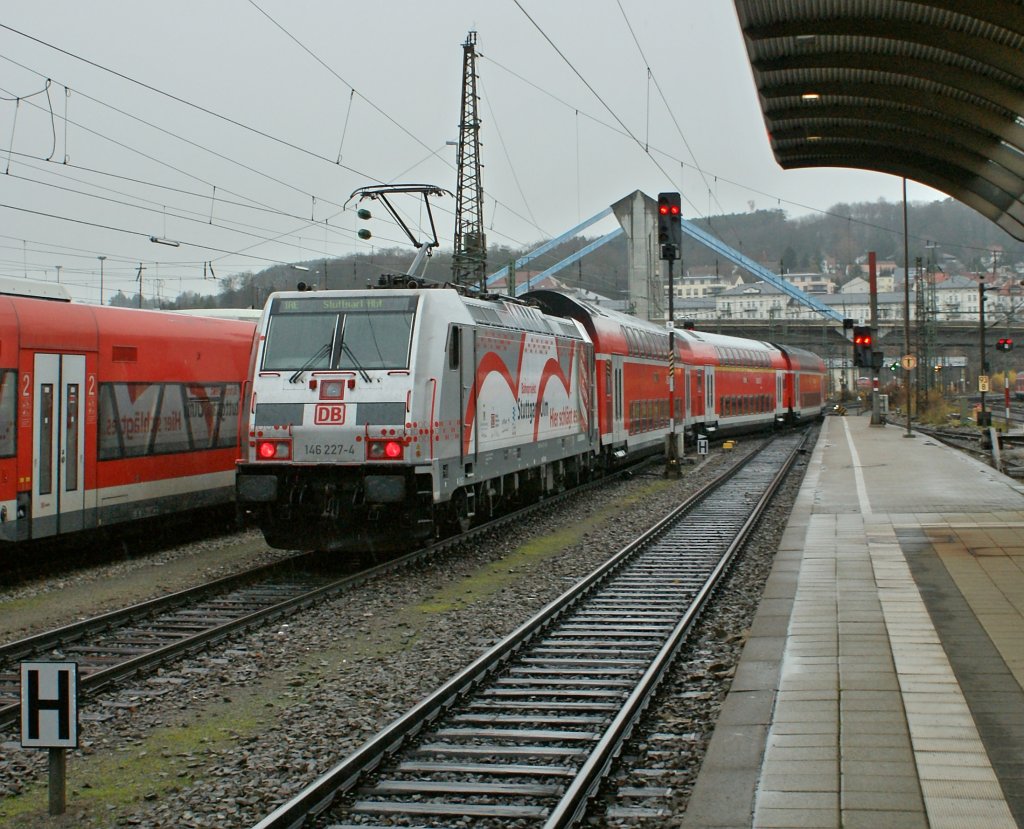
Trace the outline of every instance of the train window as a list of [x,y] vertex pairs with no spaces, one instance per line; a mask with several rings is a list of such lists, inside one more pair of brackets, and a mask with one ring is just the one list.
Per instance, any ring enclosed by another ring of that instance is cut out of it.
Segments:
[[294,314],[271,316],[263,356],[263,370],[327,369],[333,351],[339,315],[333,314]]
[[278,313],[271,316],[263,357],[263,370],[335,369],[340,370],[401,369],[408,368],[414,310],[388,308],[384,310],[355,310],[340,314],[336,312],[298,313]]
[[5,370],[0,377],[0,457],[12,457],[16,455],[16,415],[17,393],[17,373],[13,370]]
[[237,442],[237,429],[241,389],[238,383],[190,384],[101,383],[99,399],[99,460],[107,460],[233,447]]
[[[168,388],[161,405],[161,422],[176,418],[178,402],[183,402],[188,431],[167,441],[163,440],[163,429],[158,429],[154,446],[154,452],[189,451],[213,448],[224,448],[236,445],[240,389],[238,384],[202,384]],[[180,388],[183,397],[171,392]]]
[[[156,429],[153,437],[152,452],[157,453],[166,453],[188,451],[192,447],[188,426],[194,422],[201,432],[196,437],[201,448],[207,448],[206,433],[210,432],[202,418],[203,409],[209,409],[209,402],[198,395],[190,395],[187,406],[183,386],[176,384],[167,384],[160,398]],[[189,417],[193,405],[199,417]],[[209,423],[212,425],[212,414]]]
[[413,318],[412,312],[347,314],[345,318],[343,340],[337,362],[337,368],[374,369],[408,368]]
[[54,395],[54,388],[52,384],[42,384],[40,388],[39,402],[40,406],[38,427],[40,456],[39,460],[38,475],[39,494],[43,495],[52,493],[53,439]]
[[75,492],[79,487],[78,477],[79,435],[78,423],[79,413],[79,385],[69,383],[66,387],[65,413],[65,422],[64,427],[66,436],[65,471],[65,492]]
[[114,384],[101,384],[99,404],[100,414],[99,459],[143,456],[147,453],[164,384],[118,383]]
[[238,436],[239,414],[241,410],[241,383],[227,383],[222,386],[223,390],[219,412],[217,419],[218,426],[213,444],[218,448],[237,446]]

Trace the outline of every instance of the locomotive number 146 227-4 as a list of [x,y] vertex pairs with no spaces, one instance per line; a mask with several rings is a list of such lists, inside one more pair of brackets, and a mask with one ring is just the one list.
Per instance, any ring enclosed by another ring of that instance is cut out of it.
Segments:
[[308,457],[332,457],[355,456],[355,446],[351,444],[337,443],[305,443],[302,448],[304,455]]

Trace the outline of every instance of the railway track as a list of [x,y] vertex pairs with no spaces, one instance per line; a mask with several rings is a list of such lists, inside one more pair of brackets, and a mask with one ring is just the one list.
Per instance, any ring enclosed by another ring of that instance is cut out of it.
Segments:
[[293,612],[340,589],[343,582],[327,579],[306,569],[315,557],[303,555],[255,568],[202,585],[5,644],[0,645],[0,729],[18,721],[20,716],[19,661],[52,659],[79,663],[79,691],[86,697],[122,680],[143,673],[186,655],[200,651],[230,635]]
[[[508,525],[535,511],[549,508],[565,499],[615,479],[617,475],[586,484],[499,518],[473,529],[366,569],[354,566],[340,578],[328,576],[318,554],[304,554],[256,568],[9,643],[0,644],[0,730],[20,721],[20,661],[62,661],[78,663],[80,696],[85,699],[112,686],[204,650],[233,635],[257,628],[331,599],[370,580],[427,559],[470,538]],[[618,475],[634,472],[648,464],[640,463],[620,471]]]
[[255,829],[298,827],[314,815],[331,827],[418,825],[445,826],[568,826],[578,821],[658,685],[688,631],[802,448],[803,435],[789,435],[775,441],[696,494],[651,530],[538,614],[330,771],[257,824]]

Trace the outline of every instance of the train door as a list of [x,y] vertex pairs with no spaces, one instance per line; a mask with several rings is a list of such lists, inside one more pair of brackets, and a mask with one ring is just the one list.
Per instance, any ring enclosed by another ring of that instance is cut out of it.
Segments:
[[33,446],[32,521],[32,537],[40,537],[84,529],[85,424],[83,399],[85,392],[85,355],[36,354],[34,364]]
[[623,378],[623,357],[619,355],[611,355],[612,375],[612,444],[624,442],[627,436],[624,424],[624,401]]
[[782,418],[785,414],[784,379],[784,372],[776,371],[776,411],[775,409],[776,418]]
[[[460,383],[460,410],[463,414],[463,438],[460,442],[461,463],[466,477],[473,477],[477,450],[478,432],[476,421],[479,416],[479,405],[470,405],[471,396],[479,392],[475,385],[476,377],[475,329],[470,327],[452,326],[453,346],[459,349]],[[472,411],[473,417],[471,422],[465,415]]]
[[704,418],[707,422],[716,422],[714,399],[715,401],[715,372],[713,366],[706,366],[704,372],[704,401],[705,405]]
[[682,383],[683,395],[681,416],[677,425],[678,428],[686,429],[692,424],[691,415],[692,410],[691,395],[691,370],[689,366],[683,366]]

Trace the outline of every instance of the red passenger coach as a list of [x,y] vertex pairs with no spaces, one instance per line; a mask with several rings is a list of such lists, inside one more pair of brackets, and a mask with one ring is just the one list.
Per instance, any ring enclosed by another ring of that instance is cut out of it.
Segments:
[[233,498],[234,463],[238,452],[239,404],[255,330],[252,322],[194,317],[185,314],[92,306],[30,297],[0,296],[0,542],[25,541],[228,502]]
[[776,347],[781,351],[785,360],[783,399],[787,419],[797,422],[819,418],[823,412],[825,401],[825,364],[821,357],[813,353],[802,349],[781,345]]

